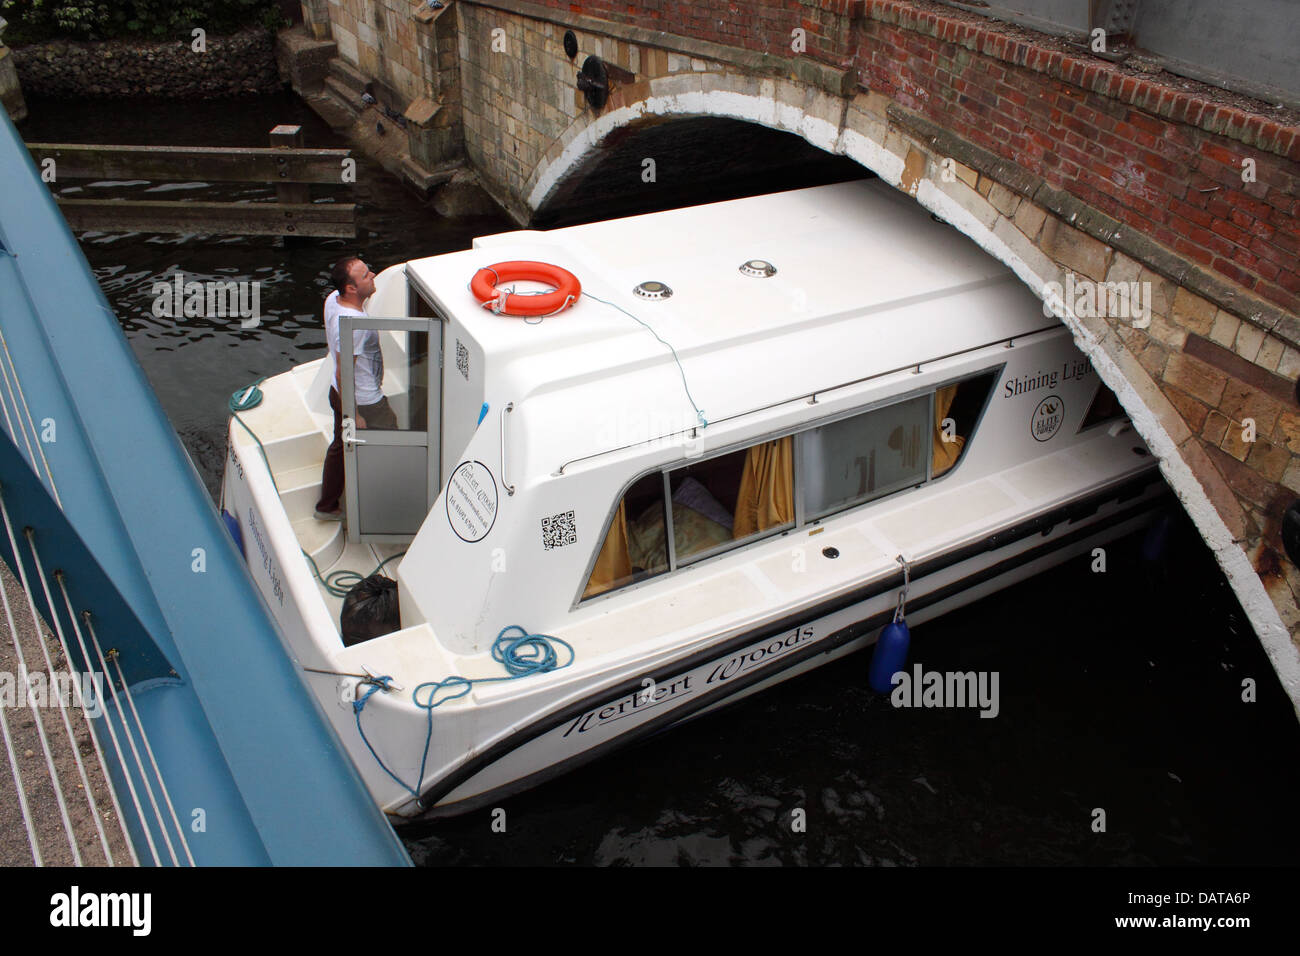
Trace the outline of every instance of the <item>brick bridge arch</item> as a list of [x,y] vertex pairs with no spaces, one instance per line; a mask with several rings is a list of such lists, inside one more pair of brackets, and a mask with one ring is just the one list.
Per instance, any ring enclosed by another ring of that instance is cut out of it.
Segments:
[[[529,222],[621,131],[697,116],[738,120],[797,135],[817,149],[850,158],[941,217],[1011,268],[1037,295],[1070,272],[1096,282],[1149,282],[1151,323],[1140,329],[1127,320],[1066,314],[1063,319],[1103,379],[1123,403],[1232,585],[1288,695],[1300,712],[1300,570],[1285,556],[1279,534],[1283,511],[1300,496],[1300,415],[1295,396],[1300,354],[1300,115],[1110,60],[965,13],[908,0],[766,0],[739,18],[733,0],[703,0],[691,5],[605,0],[455,0],[436,10],[404,0],[363,0],[349,5],[303,0],[313,30],[350,65],[331,81],[375,79],[387,100],[406,106],[411,160],[427,169],[464,155],[486,188],[521,223]],[[594,112],[575,89],[575,69],[591,54],[615,67],[609,103]],[[575,30],[579,56],[567,57],[561,39]]]
[[[556,140],[520,190],[531,212],[543,210],[568,179],[582,170],[607,139],[622,130],[674,118],[709,117],[745,121],[799,136],[818,149],[850,158],[942,218],[1008,267],[1042,299],[1047,283],[1062,283],[1069,270],[1098,281],[1136,281],[1143,272],[1142,264],[1065,223],[1052,210],[926,145],[913,130],[900,129],[890,116],[888,101],[869,94],[845,99],[793,81],[755,78],[720,72],[696,72],[650,79],[616,90],[603,112],[579,114]],[[1218,561],[1293,701],[1300,707],[1300,655],[1259,571],[1243,547],[1244,529],[1235,496],[1200,448],[1186,422],[1126,340],[1130,328],[1122,320],[1076,316],[1067,308],[1062,319],[1107,386],[1112,388],[1160,463],[1161,470]],[[1173,331],[1172,306],[1177,292],[1167,288],[1152,309],[1152,322]],[[1217,500],[1203,484],[1217,479]]]

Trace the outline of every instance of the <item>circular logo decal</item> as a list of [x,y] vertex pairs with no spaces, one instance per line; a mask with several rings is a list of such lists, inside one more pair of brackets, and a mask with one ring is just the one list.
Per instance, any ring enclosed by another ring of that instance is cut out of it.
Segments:
[[485,538],[492,528],[497,514],[498,494],[494,477],[483,463],[476,461],[468,461],[459,465],[450,477],[445,498],[447,515],[452,530],[464,541],[475,542]]
[[1040,442],[1044,442],[1054,437],[1060,429],[1064,419],[1064,403],[1058,396],[1050,395],[1042,400],[1035,410],[1031,419],[1031,433],[1034,439]]

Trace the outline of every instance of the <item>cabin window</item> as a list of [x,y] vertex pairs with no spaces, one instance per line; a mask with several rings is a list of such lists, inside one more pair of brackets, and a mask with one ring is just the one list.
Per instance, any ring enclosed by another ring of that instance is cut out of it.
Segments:
[[[656,472],[639,479],[624,496],[612,520],[582,597],[591,597],[736,546],[764,534],[794,526],[793,441],[789,436],[664,473]],[[670,518],[664,506],[665,499],[673,503]]]
[[[637,479],[618,503],[583,593],[585,600],[839,511],[924,482],[952,470],[962,457],[1001,370],[981,374],[916,397],[677,468],[656,471]],[[802,494],[802,515],[795,508]]]
[[[410,395],[409,410],[406,424],[412,431],[426,431],[428,422],[428,391],[427,384],[429,347],[428,333],[413,332],[408,335],[406,355],[410,368]],[[440,313],[415,286],[408,286],[408,305],[410,316],[416,317],[442,319]]]
[[940,388],[935,394],[933,447],[931,477],[936,478],[950,471],[959,461],[989,398],[998,374],[991,372]]
[[669,489],[673,503],[672,520],[675,564],[680,565],[730,548],[766,532],[794,526],[794,511],[792,438],[787,437],[693,464],[669,473]]
[[801,435],[801,474],[805,479],[803,483],[805,516],[811,520],[925,481],[928,476],[931,454],[931,396],[927,394],[809,430]]
[[1080,426],[1079,431],[1119,418],[1126,417],[1125,411],[1112,391],[1103,383],[1099,383],[1098,388]]
[[629,489],[620,502],[606,535],[582,597],[588,598],[667,571],[669,566],[665,529],[664,484],[662,472],[655,472],[641,478]]
[[407,330],[384,330],[379,332],[384,362],[384,394],[394,415],[394,423],[390,425],[367,424],[367,427],[392,431],[426,431],[428,415],[429,334],[423,331]]
[[443,318],[438,311],[425,297],[423,293],[413,287],[409,287],[409,294],[408,298],[410,313],[412,317]]

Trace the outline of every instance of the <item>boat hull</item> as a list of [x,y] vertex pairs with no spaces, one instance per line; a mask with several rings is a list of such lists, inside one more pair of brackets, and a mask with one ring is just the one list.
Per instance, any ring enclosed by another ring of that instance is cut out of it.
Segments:
[[[873,582],[801,613],[782,616],[634,679],[602,687],[573,704],[535,720],[431,784],[393,822],[401,824],[459,815],[489,806],[592,761],[873,644],[883,626],[892,619],[902,575],[895,579]],[[913,626],[948,613],[1149,525],[1177,503],[1154,469],[1111,489],[990,535],[985,541],[926,561],[913,569],[907,615]]]

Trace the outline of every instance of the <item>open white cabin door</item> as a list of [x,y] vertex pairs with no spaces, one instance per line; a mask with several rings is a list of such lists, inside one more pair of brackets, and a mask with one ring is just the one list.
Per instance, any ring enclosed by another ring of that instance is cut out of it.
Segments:
[[[347,540],[351,542],[409,542],[417,532],[437,497],[440,480],[440,455],[442,322],[435,318],[409,317],[369,317],[340,315],[340,378],[343,425]],[[382,401],[375,401],[375,344],[382,359]],[[365,339],[354,362],[348,359],[348,343]],[[362,403],[358,419],[357,378],[362,379]]]

